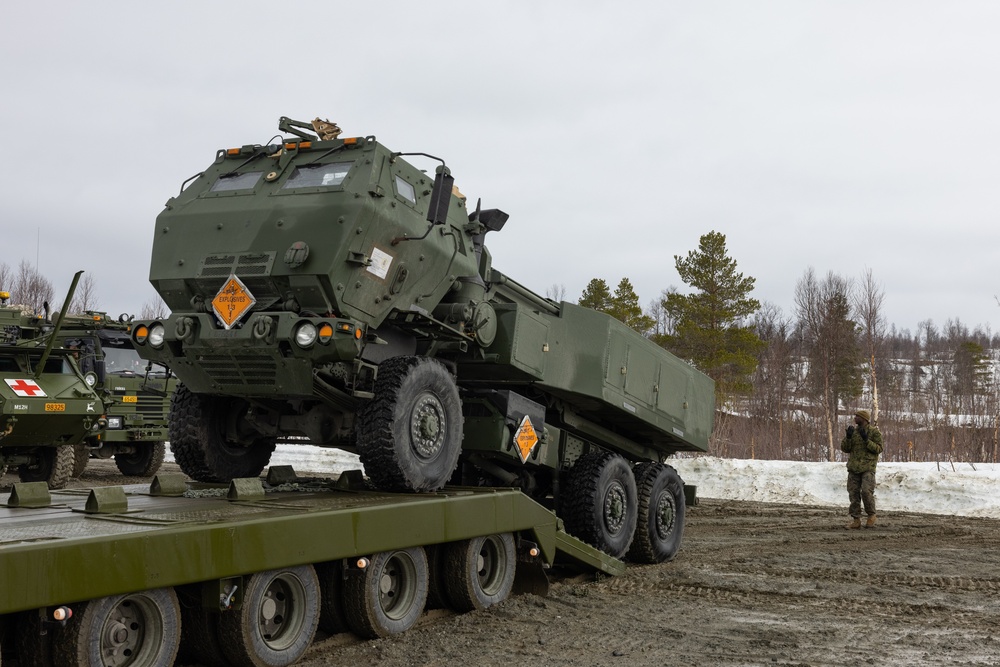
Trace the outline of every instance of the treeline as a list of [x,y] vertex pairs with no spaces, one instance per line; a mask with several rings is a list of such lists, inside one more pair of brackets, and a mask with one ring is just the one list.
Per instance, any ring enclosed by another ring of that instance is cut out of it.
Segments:
[[577,303],[610,313],[716,380],[717,414],[709,453],[726,457],[804,460],[840,460],[839,444],[856,408],[874,410],[885,441],[884,461],[996,461],[998,456],[998,416],[1000,412],[1000,384],[992,353],[1000,347],[1000,335],[950,319],[940,330],[931,320],[921,322],[916,333],[888,326],[882,312],[885,293],[870,271],[856,279],[831,272],[821,278],[808,268],[795,286],[794,313],[784,314],[779,307],[751,298],[755,280],[740,273],[725,247],[725,236],[714,231],[702,237],[698,250],[674,258],[678,273],[689,289],[685,295],[671,286],[643,311],[627,277],[613,293],[603,279],[592,279]]
[[[9,293],[8,304],[20,306],[24,311],[40,315],[44,313],[45,304],[49,304],[50,312],[63,310],[65,294],[57,294],[51,281],[26,260],[22,260],[17,267],[13,268],[5,262],[0,262],[0,290]],[[81,313],[101,310],[101,303],[95,278],[89,273],[85,272],[79,281],[72,300],[67,309],[68,313]],[[151,319],[164,316],[167,311],[165,303],[158,296],[142,305],[139,314],[140,319]]]

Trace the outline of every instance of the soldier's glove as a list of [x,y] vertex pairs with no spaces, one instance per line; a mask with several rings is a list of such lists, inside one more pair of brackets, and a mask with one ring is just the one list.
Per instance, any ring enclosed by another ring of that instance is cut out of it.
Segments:
[[867,442],[868,438],[868,431],[865,427],[861,427],[858,429],[859,433],[864,441]]
[[848,438],[852,437],[855,431],[855,426],[851,425],[847,427],[846,432]]

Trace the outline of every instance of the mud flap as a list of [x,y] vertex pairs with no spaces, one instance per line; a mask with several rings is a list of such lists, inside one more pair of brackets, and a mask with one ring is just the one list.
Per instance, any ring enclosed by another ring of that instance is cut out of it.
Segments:
[[532,594],[540,596],[547,596],[549,589],[549,582],[543,565],[538,559],[530,563],[519,559],[516,566],[514,583],[512,591],[515,594]]

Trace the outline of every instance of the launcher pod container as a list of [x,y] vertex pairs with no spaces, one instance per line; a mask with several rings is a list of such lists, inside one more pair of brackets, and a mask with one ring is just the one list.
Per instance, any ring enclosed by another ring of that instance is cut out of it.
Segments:
[[94,387],[104,402],[107,425],[103,431],[89,436],[75,447],[73,475],[80,476],[90,458],[114,458],[118,468],[124,475],[150,477],[158,470],[164,459],[168,427],[170,396],[176,385],[176,380],[163,365],[142,360],[134,348],[129,332],[132,317],[123,315],[115,319],[100,311],[87,311],[81,314],[66,316],[60,329],[59,344],[74,351],[78,364],[84,372],[93,372],[98,379]]
[[[9,466],[16,466],[20,480],[27,482],[44,482],[51,488],[63,488],[72,476],[75,446],[98,434],[106,425],[101,398],[94,388],[97,382],[97,374],[83,372],[73,351],[59,346],[56,342],[62,315],[53,324],[48,315],[27,314],[21,306],[8,306],[9,293],[0,291],[0,471],[5,472]],[[76,274],[65,303],[70,302],[81,272]]]
[[[663,460],[678,451],[705,451],[713,420],[713,381],[606,314],[543,298],[493,268],[484,237],[502,229],[509,216],[499,209],[469,208],[443,161],[425,153],[394,153],[371,137],[340,138],[336,125],[318,119],[310,123],[281,118],[278,129],[289,137],[277,143],[220,150],[210,167],[187,180],[156,220],[150,280],[171,310],[169,318],[137,323],[131,335],[141,356],[172,368],[182,383],[173,396],[169,437],[176,462],[194,479],[212,481],[259,475],[278,441],[289,438],[357,452],[374,487],[392,491],[433,491],[451,483],[514,487],[555,509],[571,532],[612,555],[659,561],[673,556],[680,541],[684,498],[681,480]],[[433,179],[404,158],[438,162]]]

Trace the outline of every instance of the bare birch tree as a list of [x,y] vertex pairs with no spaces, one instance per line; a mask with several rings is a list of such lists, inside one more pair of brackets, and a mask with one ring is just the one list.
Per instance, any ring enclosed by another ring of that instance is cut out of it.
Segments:
[[870,363],[870,374],[872,398],[872,424],[877,426],[879,411],[876,356],[879,352],[884,340],[886,328],[886,321],[882,311],[884,300],[884,290],[880,284],[875,281],[872,271],[869,267],[863,274],[859,290],[855,294],[854,306],[861,329]]

